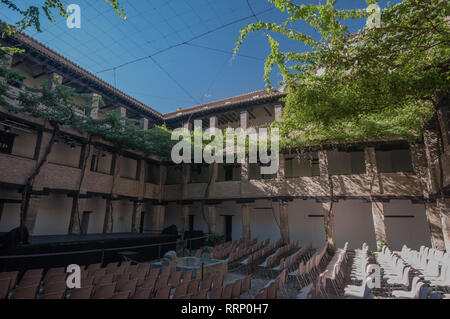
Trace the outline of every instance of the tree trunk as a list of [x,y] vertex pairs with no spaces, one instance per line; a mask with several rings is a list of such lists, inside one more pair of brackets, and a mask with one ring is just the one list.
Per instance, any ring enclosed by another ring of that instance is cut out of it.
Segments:
[[30,193],[33,187],[35,179],[39,174],[43,166],[47,162],[48,157],[52,150],[56,136],[59,130],[59,126],[56,124],[51,124],[53,128],[52,134],[50,139],[43,155],[38,161],[35,167],[26,180],[24,188],[22,193],[22,197],[20,211],[20,226],[23,230],[28,210],[29,202],[31,194]]

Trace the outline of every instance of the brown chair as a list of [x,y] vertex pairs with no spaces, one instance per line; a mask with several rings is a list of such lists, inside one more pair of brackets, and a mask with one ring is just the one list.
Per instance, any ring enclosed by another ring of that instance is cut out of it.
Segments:
[[194,296],[193,299],[207,299],[207,294],[208,290],[202,290],[198,293],[196,293],[198,294]]
[[160,276],[165,277],[165,276],[169,277],[171,273],[171,269],[170,267],[166,267],[162,269],[160,275]]
[[218,288],[214,288],[211,292],[210,297],[210,299],[221,299],[222,295],[222,287]]
[[171,287],[177,287],[180,283],[182,274],[183,273],[178,271],[174,273],[170,276],[169,285]]
[[230,284],[226,285],[223,290],[222,294],[221,299],[231,299],[232,297],[233,284],[231,282]]
[[15,287],[16,286],[19,272],[17,271],[14,271],[10,272],[0,272],[0,280],[9,279],[10,279],[9,290]]
[[93,286],[88,286],[77,289],[73,289],[71,292],[69,299],[90,299],[92,294],[93,288]]
[[120,292],[114,295],[111,299],[129,299],[130,295],[131,295],[130,291],[124,291]]
[[88,287],[93,286],[93,282],[95,278],[96,277],[89,277],[83,278],[82,276],[81,281],[81,287]]
[[241,293],[242,294],[247,293],[249,294],[251,287],[251,277],[250,275],[246,277],[245,277],[242,282]]
[[44,285],[50,283],[57,282],[66,281],[67,275],[65,274],[54,274],[56,275],[51,275],[47,276],[47,274],[44,279]]
[[[130,279],[136,279],[137,281],[137,286],[142,286],[144,283],[146,279],[146,276],[144,272],[141,272],[143,273],[136,271],[138,272],[132,273],[130,275]],[[156,281],[156,276],[155,279]]]
[[112,284],[101,285],[96,287],[94,292],[93,299],[111,299],[114,295],[115,288],[116,284],[114,283],[110,283]]
[[137,282],[136,278],[135,280],[125,280],[117,282],[116,287],[116,291],[119,292],[129,291],[130,295],[133,296],[136,290]]
[[136,272],[140,271],[139,270],[139,265],[129,265],[128,269],[127,267],[127,272],[131,273],[129,274]]
[[47,281],[47,278],[54,277],[52,276],[57,276],[66,275],[66,269],[63,267],[57,267],[55,268],[50,268],[46,273],[44,279],[44,281]]
[[187,283],[182,283],[175,288],[175,291],[172,298],[174,299],[178,299],[183,296],[187,295],[187,292],[189,283],[185,282]]
[[34,285],[36,286],[20,287],[16,288],[13,293],[12,298],[13,299],[35,299],[36,297],[39,286],[40,285]]
[[22,279],[27,278],[33,278],[37,277],[42,278],[44,270],[43,268],[38,268],[40,269],[31,269],[26,271],[22,277]]
[[142,286],[142,288],[146,289],[150,289],[152,293],[155,290],[156,282],[157,279],[153,277],[149,278],[150,279],[145,280]]
[[160,268],[154,268],[150,269],[150,271],[148,277],[153,277],[158,278],[160,274]]
[[123,261],[120,263],[120,267],[123,268],[127,269],[131,266],[131,262],[129,261]]
[[275,280],[273,280],[267,284],[265,288],[267,288],[267,299],[276,299],[277,296],[278,286],[279,285],[277,281]]
[[268,290],[269,289],[265,288],[263,290],[258,293],[255,297],[255,299],[267,299],[267,294]]
[[188,282],[192,280],[192,276],[193,272],[192,270],[189,270],[185,272],[183,278],[183,282]]
[[110,262],[112,263],[108,263],[105,268],[108,270],[109,269],[114,269],[118,267],[119,263],[120,262]]
[[187,293],[189,296],[193,296],[197,294],[199,290],[200,281],[201,281],[200,279],[197,279],[190,281],[188,285],[188,289]]
[[126,281],[130,280],[130,273],[126,272],[127,273],[119,274],[115,274],[113,280],[113,281],[118,282],[126,280],[128,280]]
[[142,263],[142,264],[137,265],[137,268],[140,273],[145,273],[146,277],[149,273],[151,268],[151,264],[146,263]]
[[101,285],[111,284],[113,281],[113,279],[114,275],[112,274],[108,274],[110,275],[96,276],[93,281],[94,286]]
[[195,257],[197,258],[201,258],[203,250],[202,249],[198,249],[196,252]]
[[22,278],[19,283],[18,286],[21,287],[28,287],[37,285],[39,286],[41,281],[41,277],[29,277],[25,278]]
[[153,289],[149,289],[141,288],[142,289],[138,289],[133,297],[133,299],[149,299],[153,291]]
[[65,289],[64,291],[55,292],[41,295],[40,294],[39,299],[65,299],[66,293]]
[[212,283],[212,278],[211,276],[207,278],[202,280],[200,286],[200,290],[205,290],[209,291],[211,289]]
[[240,279],[238,280],[237,280],[233,283],[232,294],[232,298],[239,298],[241,294],[241,292],[242,280]]
[[88,276],[89,277],[94,277],[105,276],[106,274],[106,269],[104,268],[99,268],[101,269],[92,270],[94,271],[89,271]]
[[155,286],[156,288],[154,289],[159,290],[160,288],[167,287],[168,287],[168,283],[169,277],[168,275],[166,276],[160,276],[157,281]]
[[170,295],[170,287],[163,287],[157,291],[155,299],[169,299]]
[[218,276],[214,278],[213,283],[213,288],[221,288],[223,287],[224,275],[220,275],[222,276]]
[[6,299],[9,293],[10,287],[10,285],[11,279],[7,278],[8,279],[1,279],[0,282],[0,299]]
[[65,281],[61,281],[59,282],[55,282],[49,283],[44,285],[44,294],[50,294],[60,292],[62,291],[65,292],[67,288],[66,282]]

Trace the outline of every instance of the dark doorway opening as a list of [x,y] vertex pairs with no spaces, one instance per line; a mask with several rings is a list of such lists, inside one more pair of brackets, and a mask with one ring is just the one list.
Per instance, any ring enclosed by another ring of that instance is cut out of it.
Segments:
[[189,215],[189,231],[194,231],[194,215]]
[[225,221],[225,241],[227,242],[232,241],[232,215],[224,215]]
[[141,212],[141,216],[140,225],[139,232],[142,233],[144,232],[144,228],[145,218],[146,213],[145,212]]

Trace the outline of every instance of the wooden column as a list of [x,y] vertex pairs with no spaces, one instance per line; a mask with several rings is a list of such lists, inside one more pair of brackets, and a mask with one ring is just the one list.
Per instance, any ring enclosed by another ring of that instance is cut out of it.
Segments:
[[[336,250],[335,234],[334,219],[334,212],[332,208],[332,198],[321,203],[324,216],[324,226],[326,238],[326,241],[331,249]],[[330,178],[328,172],[328,159],[326,150],[321,150],[318,152],[319,160],[319,166],[321,181],[325,189],[328,189],[331,197]]]
[[94,119],[98,119],[98,116],[100,104],[101,96],[97,94],[92,94],[92,103],[91,101],[92,108],[90,109],[89,116]]
[[279,104],[278,104],[274,106],[274,114],[275,120],[276,122],[280,122],[282,119],[282,111],[283,105]]
[[132,220],[131,231],[133,233],[139,233],[140,231],[140,226],[142,215],[142,209],[143,203],[138,201],[134,201],[133,204]]
[[106,206],[104,220],[103,229],[103,233],[105,234],[112,233],[113,231],[113,205],[114,201],[111,199],[106,199]]
[[439,210],[442,228],[443,237],[445,245],[445,250],[450,253],[450,209],[446,202],[441,198],[438,198],[437,202],[437,206]]
[[40,208],[41,196],[31,195],[29,200],[28,202],[28,206],[27,213],[25,217],[25,226],[27,229],[30,236],[32,236],[34,231],[36,221],[39,209]]
[[189,205],[184,204],[182,205],[183,223],[183,233],[187,231],[189,231],[189,215],[190,209]]
[[146,118],[142,118],[140,121],[140,129],[143,130],[148,130],[149,128],[149,120]]
[[243,203],[241,207],[242,215],[242,228],[243,238],[247,240],[251,240],[251,208],[249,203]]
[[289,203],[290,202],[281,200],[280,202],[279,200],[280,220],[280,226],[281,238],[284,244],[286,244],[290,243],[290,239],[289,220]]
[[210,117],[210,122],[209,127],[212,128],[218,128],[218,118],[217,116],[214,116]]
[[209,205],[207,206],[208,222],[208,232],[211,234],[215,235],[217,231],[217,206],[215,205]]
[[[246,183],[248,183],[249,179],[250,172],[249,161],[248,157],[244,155],[245,156],[245,160],[241,165],[241,193],[241,197],[243,193],[243,187],[244,189]],[[247,111],[242,111],[240,114],[240,128],[244,130],[248,129],[248,123],[249,115]]]
[[375,235],[378,249],[383,243],[387,243],[386,227],[385,223],[384,214],[384,206],[382,202],[377,200],[372,197],[375,195],[379,195],[381,192],[381,185],[377,166],[375,149],[372,147],[368,147],[364,149],[365,156],[366,176],[368,185],[371,199],[371,207],[374,226]]
[[443,236],[442,225],[440,214],[436,201],[430,198],[431,181],[429,177],[429,171],[427,168],[427,161],[425,151],[423,146],[418,144],[411,144],[410,147],[413,167],[414,171],[417,176],[421,186],[425,202],[425,208],[428,225],[431,236],[431,244],[433,248],[442,251],[445,249],[445,245]]

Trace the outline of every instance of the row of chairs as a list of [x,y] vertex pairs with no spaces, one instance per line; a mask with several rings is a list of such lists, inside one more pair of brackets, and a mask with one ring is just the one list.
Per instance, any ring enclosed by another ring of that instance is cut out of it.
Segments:
[[369,259],[368,254],[369,246],[364,242],[361,249],[355,249],[355,254],[351,272],[350,277],[353,281],[361,281],[361,285],[347,285],[344,289],[344,294],[346,298],[351,299],[373,299],[374,297],[368,284],[369,280],[370,280],[367,267],[369,266]]
[[430,282],[434,286],[444,287],[446,289],[450,288],[450,261],[448,258],[448,253],[444,253],[427,247],[422,246],[419,251],[413,250],[404,245],[402,249],[398,254],[405,262],[421,273],[424,279]]
[[266,239],[266,240],[253,244],[249,246],[240,246],[230,252],[228,259],[228,263],[232,263],[237,261],[243,258],[244,256],[249,255],[255,252],[265,246],[267,246],[270,241],[270,239]]
[[268,256],[262,264],[258,265],[260,267],[268,269],[272,269],[273,268],[280,257],[288,253],[288,252],[296,247],[296,244],[298,247],[298,240],[297,242],[293,242],[289,244],[279,247],[272,255]]
[[[224,259],[228,257],[232,252],[236,252],[242,250],[248,249],[248,248],[257,244],[258,240],[257,238],[254,238],[250,240],[243,238],[242,237],[239,241],[235,240],[235,241],[216,245],[212,250],[210,254],[210,258],[215,259]],[[262,243],[268,245],[268,239],[266,244],[266,242]]]
[[218,287],[212,289],[209,295],[209,299],[227,299],[240,298],[241,295],[246,294],[250,297],[251,281],[251,276],[249,275],[244,278],[236,280],[233,282],[228,284],[224,287]]
[[[378,263],[383,270],[383,276],[390,288],[390,292],[393,297],[397,298],[420,299],[426,299],[432,296],[432,290],[420,277],[413,274],[411,267],[407,264],[387,247],[385,246],[382,251],[376,254],[376,259]],[[410,279],[411,275],[414,276],[410,284]]]
[[[309,258],[311,252],[312,244],[311,241],[308,245],[304,246],[296,252],[293,254],[287,257],[282,257],[280,260],[280,264],[277,266],[272,268],[273,271],[282,271],[286,268],[288,272],[289,271],[294,267],[295,267],[298,261],[306,256],[306,258]],[[298,241],[294,243],[293,248],[294,249],[298,248],[299,244],[299,242]]]
[[346,242],[343,248],[339,248],[335,253],[332,259],[328,264],[326,270],[326,279],[329,280],[333,288],[335,295],[338,295],[339,291],[339,288],[343,286],[345,278],[344,270],[347,264],[348,260],[347,252],[348,250],[348,242]]
[[285,284],[286,284],[287,278],[287,270],[285,269],[274,279],[271,280],[256,294],[255,299],[276,299],[278,296],[280,290],[283,289]]
[[280,247],[282,243],[280,240],[276,242],[269,245],[267,240],[263,243],[268,243],[264,245],[258,250],[249,255],[248,258],[241,261],[241,264],[246,265],[252,265],[253,263],[274,250]]
[[101,264],[92,264],[81,270],[81,288],[67,290],[65,267],[51,268],[43,277],[44,269],[27,270],[17,284],[19,272],[6,272],[0,273],[0,299],[9,298],[18,299],[33,299],[37,296],[41,299],[57,299],[61,298],[82,299],[97,298],[95,299],[126,298],[148,299],[152,297],[159,298],[169,298],[171,289],[176,289],[179,285],[184,285],[189,294],[182,294],[195,298],[202,290],[207,292],[214,287],[222,287],[223,278],[219,276],[214,279],[214,285],[212,279],[208,278],[202,281],[198,280],[192,280],[192,270],[185,272],[170,272],[170,268],[152,268],[150,264],[132,265],[128,262],[123,262],[120,266],[116,263],[111,263],[102,269]]

